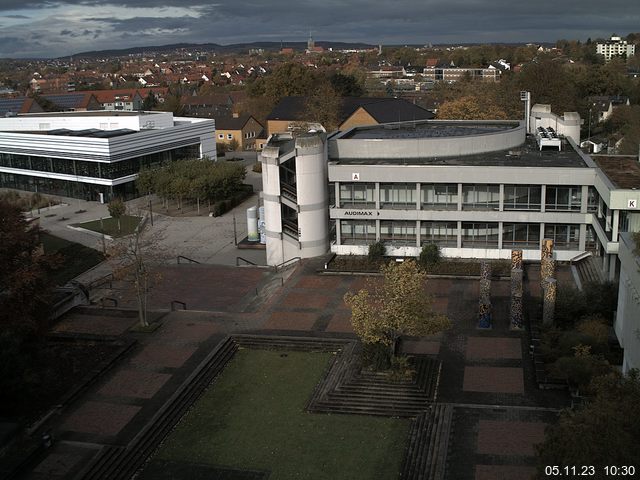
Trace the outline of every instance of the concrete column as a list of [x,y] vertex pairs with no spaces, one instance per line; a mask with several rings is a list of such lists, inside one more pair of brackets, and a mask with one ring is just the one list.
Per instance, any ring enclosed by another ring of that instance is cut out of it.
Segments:
[[616,275],[616,270],[617,256],[614,254],[615,255],[611,255],[609,261],[608,280],[611,282],[615,281]]
[[416,210],[419,211],[421,210],[421,185],[420,183],[416,183]]
[[580,213],[587,213],[588,203],[588,186],[584,184],[581,188],[581,204]]
[[460,211],[462,210],[462,201],[463,203],[462,193],[463,189],[462,188],[462,183],[459,183],[458,186],[458,201],[457,210]]
[[539,246],[540,251],[542,248],[542,240],[544,239],[545,225],[546,224],[542,223],[540,225],[540,232],[539,239],[540,237]]
[[457,223],[457,249],[462,248],[462,223],[463,222],[459,221]]
[[375,220],[376,226],[376,241],[380,241],[381,237],[380,230],[380,220],[378,219]]
[[[499,187],[499,211],[502,212],[504,211],[504,184],[500,184]],[[499,248],[501,248],[501,242],[499,242]]]
[[380,208],[380,183],[376,181],[375,186],[374,196],[375,202],[375,206],[376,210],[379,210]]
[[340,208],[341,207],[340,196],[340,182],[335,182],[334,186],[335,192],[334,194],[335,198],[335,206],[336,208]]
[[420,222],[418,219],[416,222],[416,247],[420,247],[421,243],[420,226]]
[[502,249],[503,247],[503,222],[498,222],[498,249]]
[[[545,213],[546,203],[546,185],[541,185],[541,212]],[[542,239],[542,235],[541,233],[541,237]]]
[[611,209],[607,209],[605,225],[605,231],[607,232],[611,231],[612,219],[612,213]]
[[612,241],[617,242],[618,240],[619,221],[620,211],[618,210],[613,210],[612,223]]
[[597,218],[602,218],[603,214],[603,201],[602,197],[599,196],[598,199],[598,205],[597,214]]
[[336,219],[331,221],[335,221],[336,243],[336,245],[342,245],[341,242],[341,223],[340,219]]
[[586,247],[586,238],[587,226],[586,224],[582,224],[580,225],[579,236],[579,250],[581,251],[585,251]]

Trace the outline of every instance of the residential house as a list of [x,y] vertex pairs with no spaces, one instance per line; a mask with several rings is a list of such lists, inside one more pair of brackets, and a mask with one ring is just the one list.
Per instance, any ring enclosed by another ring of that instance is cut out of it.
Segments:
[[[384,97],[343,97],[341,108],[338,114],[339,129],[343,130],[357,126],[372,125],[391,122],[426,120],[435,118],[433,113],[403,99]],[[267,134],[280,133],[291,131],[292,125],[301,122],[313,123],[317,119],[311,118],[307,106],[307,97],[292,97],[283,97],[267,117]]]
[[260,135],[264,127],[251,115],[241,115],[236,114],[226,117],[216,117],[216,145],[229,145],[235,141],[239,150],[254,150],[256,145],[256,140]]

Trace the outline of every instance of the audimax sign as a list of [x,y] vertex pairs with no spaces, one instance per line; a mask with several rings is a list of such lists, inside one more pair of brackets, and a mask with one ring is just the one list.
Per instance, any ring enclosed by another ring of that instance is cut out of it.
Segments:
[[[368,210],[348,210],[344,212],[345,217],[346,216],[350,216],[365,217],[374,216],[374,212],[372,211]],[[380,212],[375,212],[378,216]]]

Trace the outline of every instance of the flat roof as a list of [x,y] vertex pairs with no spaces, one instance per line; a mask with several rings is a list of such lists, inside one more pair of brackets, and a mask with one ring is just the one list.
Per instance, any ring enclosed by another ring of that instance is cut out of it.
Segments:
[[471,155],[443,157],[397,158],[378,159],[364,158],[336,158],[330,157],[328,160],[339,164],[378,165],[422,165],[435,166],[439,165],[448,166],[488,166],[511,167],[535,167],[556,168],[560,167],[579,168],[588,168],[588,166],[580,155],[567,142],[563,142],[561,152],[556,148],[539,150],[534,136],[527,135],[525,143],[519,147],[510,149]]
[[89,110],[87,111],[76,111],[54,112],[30,113],[17,115],[17,117],[58,117],[73,116],[82,117],[105,116],[125,116],[130,117],[151,115],[166,114],[167,112],[130,111],[112,110]]
[[480,121],[473,124],[442,121],[432,121],[426,122],[422,121],[417,123],[408,122],[361,127],[357,127],[347,132],[339,138],[344,139],[404,139],[437,138],[468,136],[497,133],[517,128],[521,125],[517,122],[486,122]]
[[640,162],[638,158],[634,156],[606,156],[592,155],[591,157],[611,181],[617,189],[640,189]]

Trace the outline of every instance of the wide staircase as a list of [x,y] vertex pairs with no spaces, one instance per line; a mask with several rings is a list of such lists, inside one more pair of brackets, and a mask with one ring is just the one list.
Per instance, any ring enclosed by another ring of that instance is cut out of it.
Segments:
[[576,269],[582,286],[588,283],[600,283],[606,281],[605,276],[600,266],[601,258],[590,255],[576,261],[572,261],[572,266]]
[[452,429],[454,413],[453,405],[448,404],[433,404],[430,409],[417,416],[410,427],[408,444],[400,480],[443,480],[445,476],[446,464],[449,446],[449,440]]
[[401,380],[391,379],[385,374],[361,369],[356,343],[350,343],[335,360],[329,369],[324,380],[317,387],[307,407],[310,412],[362,414],[385,416],[412,417],[418,415],[428,408],[435,401],[441,366],[440,361],[427,357],[416,356],[414,365],[415,373],[412,380]]

